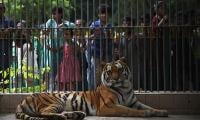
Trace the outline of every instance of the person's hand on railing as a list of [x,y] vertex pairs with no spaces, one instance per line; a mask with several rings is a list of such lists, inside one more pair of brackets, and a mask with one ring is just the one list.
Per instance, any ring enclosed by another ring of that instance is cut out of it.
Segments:
[[50,47],[50,45],[46,45],[46,48],[51,51],[53,51],[53,49],[54,48]]
[[62,23],[58,25],[58,28],[63,28],[64,26],[64,24]]
[[89,39],[93,39],[98,36],[100,36],[100,32],[101,32],[100,28],[96,28],[92,30],[92,34],[89,35]]
[[9,27],[11,28],[8,28],[0,30],[0,39],[4,40],[2,39],[7,38],[10,33],[12,33],[13,29],[14,28]]
[[42,32],[43,35],[47,35],[48,36],[51,30],[47,28],[48,29],[43,29]]
[[3,31],[7,34],[8,34],[12,32],[13,30],[13,28],[11,27],[7,28]]
[[96,35],[100,35],[101,30],[99,29],[101,28],[95,28],[94,31],[95,36]]
[[50,45],[46,45],[46,48],[51,51],[53,52],[57,52],[63,49],[63,46],[56,48],[51,47]]
[[158,27],[163,25],[167,22],[168,18],[166,14],[160,21],[158,24]]

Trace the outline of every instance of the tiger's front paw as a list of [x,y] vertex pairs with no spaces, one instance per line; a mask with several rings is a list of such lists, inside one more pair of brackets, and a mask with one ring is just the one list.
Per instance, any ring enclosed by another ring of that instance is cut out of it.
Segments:
[[153,115],[152,110],[145,110],[144,115],[144,117],[152,117]]
[[168,117],[168,111],[166,110],[161,110],[159,111],[157,116],[162,117]]
[[168,113],[167,110],[149,110],[149,113],[146,115],[153,117],[168,117]]
[[76,111],[66,112],[67,111],[61,113],[67,117],[67,119],[78,120],[83,120],[84,119],[86,115],[85,112],[80,111]]

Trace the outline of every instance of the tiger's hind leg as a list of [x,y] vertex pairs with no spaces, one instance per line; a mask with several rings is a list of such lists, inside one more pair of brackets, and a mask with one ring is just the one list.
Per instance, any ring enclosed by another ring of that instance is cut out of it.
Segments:
[[145,110],[149,111],[149,116],[166,117],[168,116],[168,114],[167,110],[161,110],[153,108],[142,103],[138,101],[133,105],[132,104],[131,108],[141,110]]
[[73,111],[69,112],[65,111],[61,113],[63,114],[63,115],[67,117],[67,119],[78,120],[83,120],[84,119],[86,115],[85,112],[79,111]]
[[67,117],[64,115],[62,113],[64,109],[62,105],[54,104],[49,105],[48,107],[46,107],[40,111],[40,117],[43,117],[48,119],[49,120],[67,120]]

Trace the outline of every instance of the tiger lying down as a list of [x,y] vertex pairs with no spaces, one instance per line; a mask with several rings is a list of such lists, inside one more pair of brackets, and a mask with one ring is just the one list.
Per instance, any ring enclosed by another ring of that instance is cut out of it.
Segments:
[[97,116],[122,117],[153,117],[151,116],[167,117],[168,115],[167,110],[160,110],[152,108],[139,102],[134,94],[133,85],[131,78],[131,74],[129,68],[123,60],[118,60],[111,63],[106,63],[103,68],[101,76],[101,80],[102,84],[93,91],[87,91],[59,93],[37,93],[29,96],[25,99],[17,106],[16,113],[16,119],[33,120],[65,120],[70,119],[79,120],[83,119],[87,115]]

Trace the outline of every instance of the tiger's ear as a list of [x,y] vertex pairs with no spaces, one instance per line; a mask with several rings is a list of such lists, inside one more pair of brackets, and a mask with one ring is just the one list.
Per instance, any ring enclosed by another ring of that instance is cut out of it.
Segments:
[[125,63],[127,63],[127,61],[125,57],[121,57],[120,59],[119,57],[119,60]]
[[106,62],[102,61],[101,60],[100,66],[101,64],[101,69],[103,69],[106,64]]

